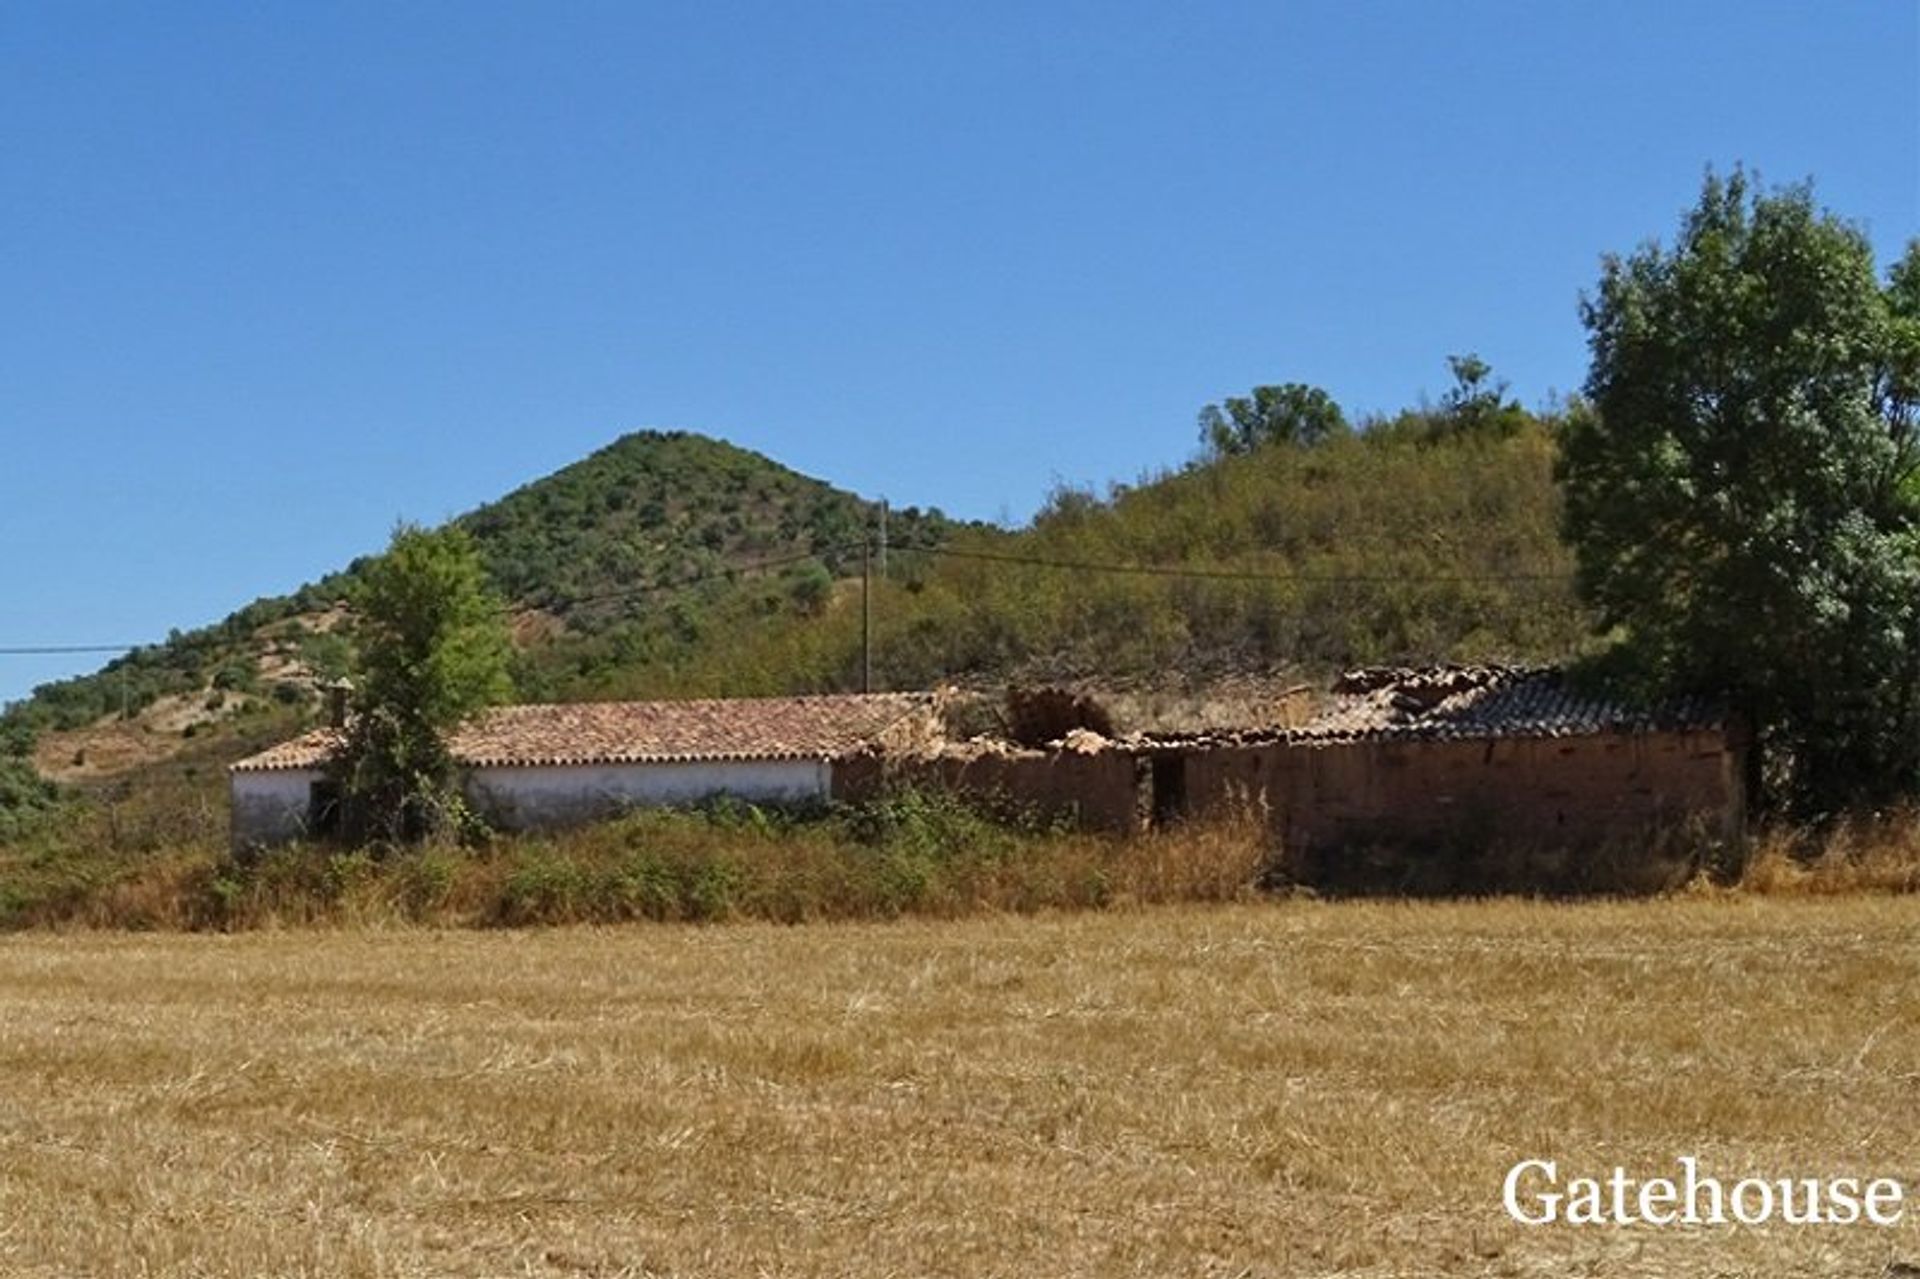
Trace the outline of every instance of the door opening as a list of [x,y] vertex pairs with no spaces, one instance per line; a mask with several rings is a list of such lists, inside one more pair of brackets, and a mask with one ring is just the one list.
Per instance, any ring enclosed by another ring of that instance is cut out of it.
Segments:
[[1183,755],[1161,755],[1153,758],[1151,765],[1152,810],[1153,822],[1156,827],[1168,825],[1185,817],[1187,813],[1186,760]]

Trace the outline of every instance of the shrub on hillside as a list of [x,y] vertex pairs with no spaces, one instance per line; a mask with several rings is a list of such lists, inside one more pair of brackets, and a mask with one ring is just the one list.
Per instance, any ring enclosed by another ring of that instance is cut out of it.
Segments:
[[30,759],[18,754],[0,754],[0,842],[8,842],[23,837],[44,822],[58,807],[60,796],[56,786],[39,776]]

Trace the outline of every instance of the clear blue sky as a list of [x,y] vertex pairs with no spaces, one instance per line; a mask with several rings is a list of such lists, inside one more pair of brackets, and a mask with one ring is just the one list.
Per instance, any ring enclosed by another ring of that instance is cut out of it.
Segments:
[[[513,4],[126,4],[0,0],[0,645],[152,640],[316,576],[380,545],[397,516],[435,522],[644,426],[719,434],[849,488],[971,516],[1025,518],[1053,481],[1126,479],[1188,455],[1198,406],[1263,381],[1323,384],[1354,413],[1394,408],[1444,388],[1446,353],[1477,350],[1530,402],[1580,384],[1585,352],[1575,306],[1601,255],[1671,231],[1708,166],[1743,161],[1773,181],[1814,177],[1822,201],[1867,225],[1885,261],[1920,228],[1920,6],[1913,3],[1503,3]],[[0,659],[0,699],[96,661]]]

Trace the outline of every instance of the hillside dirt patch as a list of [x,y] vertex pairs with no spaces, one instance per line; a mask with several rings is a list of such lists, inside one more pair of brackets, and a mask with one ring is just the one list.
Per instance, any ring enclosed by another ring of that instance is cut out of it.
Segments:
[[113,779],[173,758],[182,751],[184,730],[188,727],[213,723],[225,717],[226,707],[208,709],[206,692],[163,696],[136,713],[130,720],[111,715],[83,728],[45,732],[39,736],[33,757],[39,773],[56,783],[77,785]]

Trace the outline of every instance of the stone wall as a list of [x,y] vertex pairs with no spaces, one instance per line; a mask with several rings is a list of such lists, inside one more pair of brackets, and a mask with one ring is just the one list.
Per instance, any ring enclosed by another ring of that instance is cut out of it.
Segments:
[[1338,877],[1353,849],[1393,846],[1416,853],[1446,845],[1480,851],[1493,847],[1557,850],[1646,845],[1651,834],[1690,826],[1713,837],[1732,838],[1741,832],[1744,808],[1740,754],[1721,732],[1623,734],[1457,741],[1417,740],[1219,747],[1187,753],[1184,763],[1187,810],[1200,816],[1246,798],[1262,803],[1292,867],[1310,881]]
[[859,756],[833,764],[833,798],[852,802],[870,798],[889,786],[910,785],[944,788],[986,803],[1049,820],[1071,821],[1082,829],[1130,834],[1144,829],[1138,761],[1128,752],[1114,750],[1083,754],[1069,751],[915,757]]

